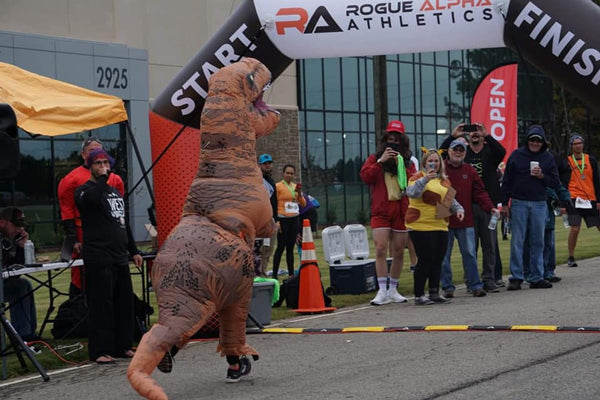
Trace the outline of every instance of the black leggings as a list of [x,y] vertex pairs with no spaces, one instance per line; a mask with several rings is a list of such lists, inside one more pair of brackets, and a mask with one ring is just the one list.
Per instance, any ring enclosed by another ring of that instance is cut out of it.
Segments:
[[414,246],[418,261],[413,275],[414,279],[414,292],[415,298],[424,295],[425,284],[428,280],[429,286],[429,293],[438,293],[440,284],[441,266],[446,253],[448,241],[448,231],[410,231],[409,234]]
[[298,217],[293,217],[291,218],[281,218],[279,219],[281,230],[277,235],[277,247],[274,254],[273,263],[273,278],[277,279],[281,259],[284,249],[286,250],[286,260],[289,276],[294,275],[294,257],[295,245],[298,232],[299,232]]

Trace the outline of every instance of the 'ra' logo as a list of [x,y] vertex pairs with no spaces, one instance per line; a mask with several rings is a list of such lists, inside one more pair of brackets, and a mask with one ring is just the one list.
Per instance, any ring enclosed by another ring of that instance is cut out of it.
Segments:
[[302,33],[308,34],[315,33],[342,32],[342,30],[324,6],[319,6],[310,18],[308,12],[302,8],[283,8],[278,11],[276,15],[278,16],[293,16],[297,18],[283,21],[276,21],[276,26],[277,34],[284,35],[286,29],[296,29]]

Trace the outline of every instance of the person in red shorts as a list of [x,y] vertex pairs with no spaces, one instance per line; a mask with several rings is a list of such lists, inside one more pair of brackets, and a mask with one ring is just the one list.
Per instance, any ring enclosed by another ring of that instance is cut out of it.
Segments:
[[[369,185],[371,192],[371,226],[376,255],[375,259],[377,278],[379,289],[375,297],[371,302],[372,305],[381,305],[393,302],[402,303],[408,300],[397,291],[399,278],[403,267],[404,249],[407,243],[408,236],[404,220],[409,201],[404,192],[408,179],[417,171],[411,159],[411,152],[409,148],[409,140],[405,132],[404,124],[398,120],[389,122],[386,132],[381,139],[378,152],[369,156],[361,168],[360,175],[363,182]],[[390,248],[393,260],[389,274],[386,259],[388,248]]]
[[[72,245],[72,259],[81,258],[82,236],[82,232],[80,215],[75,203],[74,194],[76,188],[84,184],[90,179],[91,175],[89,168],[84,165],[82,165],[74,169],[59,182],[58,189],[58,196],[62,222],[66,233],[65,244]],[[71,282],[69,290],[70,297],[74,297],[83,291],[82,274],[83,267],[73,267],[71,270]],[[94,149],[103,148],[102,143],[97,137],[89,137],[84,140],[81,149],[81,157],[85,161],[89,153]],[[124,194],[124,183],[120,176],[113,173],[111,173],[108,180],[108,185],[117,189],[122,197]]]

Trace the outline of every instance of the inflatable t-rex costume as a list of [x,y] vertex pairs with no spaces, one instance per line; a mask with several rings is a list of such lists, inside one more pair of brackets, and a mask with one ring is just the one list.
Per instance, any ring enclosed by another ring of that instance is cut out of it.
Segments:
[[180,349],[215,311],[220,316],[220,336],[217,350],[232,366],[243,355],[259,355],[254,349],[246,343],[245,328],[254,275],[252,253],[255,236],[269,238],[275,228],[268,195],[263,186],[261,173],[256,161],[255,143],[258,137],[270,134],[279,124],[280,114],[262,101],[262,92],[270,81],[271,74],[263,64],[254,59],[246,58],[216,72],[210,79],[208,94],[201,118],[202,144],[199,169],[184,205],[182,218],[166,240],[155,260],[151,277],[158,300],[159,320],[143,337],[128,368],[128,379],[135,390],[148,399],[157,400],[167,399],[166,392],[149,376],[173,345]]

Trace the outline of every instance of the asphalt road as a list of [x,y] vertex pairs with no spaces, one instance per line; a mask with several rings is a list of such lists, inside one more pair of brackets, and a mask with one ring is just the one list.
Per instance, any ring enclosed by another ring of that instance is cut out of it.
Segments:
[[[216,342],[191,343],[177,355],[172,374],[153,373],[171,399],[422,399],[600,399],[600,385],[597,379],[600,374],[600,332],[509,332],[505,331],[429,332],[413,332],[322,334],[252,334],[247,341],[261,352],[261,359],[253,364],[253,372],[237,384],[225,384],[226,362],[215,353]],[[374,307],[365,305],[324,315],[304,316],[292,320],[278,321],[277,327],[338,328],[374,326],[473,325],[542,325],[600,327],[600,257],[580,262],[578,268],[558,267],[557,274],[564,279],[551,289],[529,289],[525,284],[522,291],[494,293],[482,298],[473,298],[462,289],[456,292],[457,296],[450,305],[416,306],[411,302]],[[52,374],[49,382],[44,383],[37,374],[26,380],[0,382],[0,397],[13,400],[134,399],[141,398],[130,388],[125,375],[127,361],[113,365],[90,365],[74,370]]]

